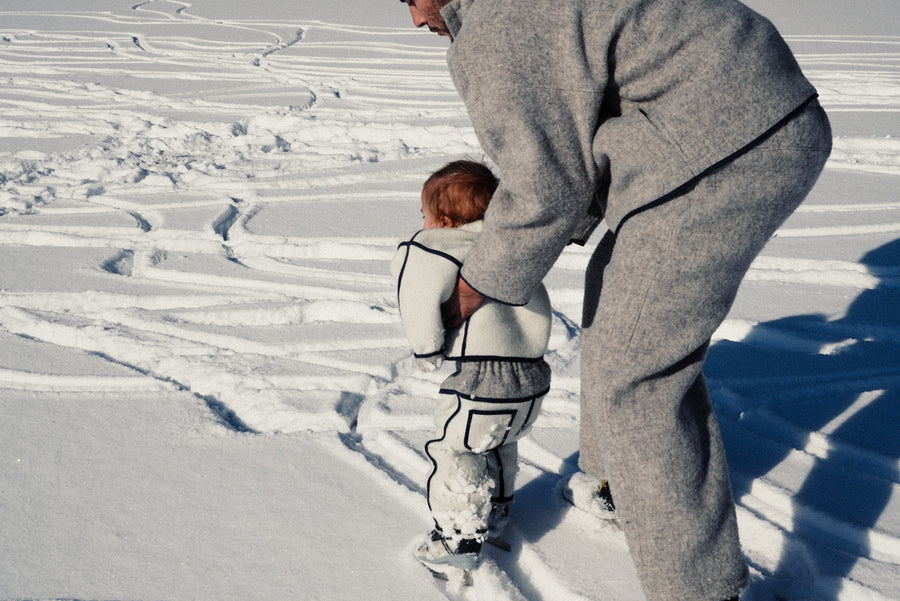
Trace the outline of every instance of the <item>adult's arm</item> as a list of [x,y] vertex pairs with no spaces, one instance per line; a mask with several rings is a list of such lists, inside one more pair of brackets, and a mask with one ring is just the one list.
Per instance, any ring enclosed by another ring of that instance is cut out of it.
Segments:
[[441,305],[441,309],[444,327],[449,330],[456,327],[475,312],[485,301],[485,297],[471,287],[461,277],[457,277],[457,282],[448,300]]
[[460,273],[467,284],[481,295],[506,304],[525,304],[565,247],[593,197],[599,175],[592,153],[592,140],[599,123],[603,84],[593,79],[579,52],[554,52],[554,48],[569,48],[578,35],[578,17],[561,8],[550,16],[555,22],[537,24],[517,21],[525,12],[515,3],[505,1],[471,3],[461,30],[448,51],[448,63],[456,86],[465,104],[482,147],[498,168],[501,180],[485,216],[483,229]]

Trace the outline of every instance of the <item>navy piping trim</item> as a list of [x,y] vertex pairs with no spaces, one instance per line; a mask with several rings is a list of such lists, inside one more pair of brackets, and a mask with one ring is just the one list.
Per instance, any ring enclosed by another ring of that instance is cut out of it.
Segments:
[[448,356],[447,359],[462,362],[491,361],[501,361],[521,363],[538,363],[544,360],[544,356],[533,358],[535,357],[515,357],[491,355],[462,355],[458,356]]
[[462,356],[466,355],[467,344],[468,340],[469,329],[471,316],[470,316],[465,319],[463,326],[463,335],[461,347],[460,351]]
[[425,230],[420,230],[415,233],[409,241],[402,242],[397,246],[398,251],[402,248],[406,247],[406,251],[404,257],[397,279],[397,290],[396,290],[398,301],[399,301],[400,290],[406,268],[409,258],[409,248],[410,244],[415,238],[417,236]]
[[536,403],[535,401],[540,397],[534,397],[529,407],[524,421],[518,432],[516,433],[516,437],[521,437],[525,428],[530,424],[531,418]]
[[666,194],[627,213],[620,221],[613,234],[617,236],[625,223],[633,217],[645,211],[659,206],[687,192],[697,184],[700,180],[714,172],[730,162],[745,154],[760,144],[771,135],[807,107],[813,100],[817,98],[819,94],[814,94],[754,140],[735,152],[707,168],[700,173]]
[[[424,252],[441,257],[451,262],[459,268],[462,266],[462,262],[449,254],[431,249],[416,241],[415,238],[425,230],[417,231],[410,240],[402,242],[398,245],[398,250],[405,247],[406,251],[397,279],[397,284],[396,291],[398,302],[398,309],[402,312],[402,307],[399,306],[400,291],[403,281],[406,267],[409,261],[410,251],[412,247],[418,248]],[[424,356],[432,356],[439,353],[435,353],[432,355],[421,355]]]
[[459,267],[462,267],[462,262],[451,254],[445,252],[432,249],[412,239],[409,241],[403,242],[398,245],[398,249],[405,246],[418,248],[424,252],[445,258]]
[[498,467],[496,497],[492,496],[492,502],[499,502],[494,499],[497,497],[501,499],[506,498],[504,471],[504,467],[501,455],[498,448],[492,450]]
[[[446,438],[448,428],[450,423],[460,412],[462,408],[462,403],[457,393],[457,408],[448,418],[444,423],[442,433],[440,438],[428,441],[425,445],[425,452],[432,463],[433,469],[426,482],[426,499],[428,506],[430,512],[431,510],[430,493],[432,480],[436,473],[438,468],[438,464],[435,458],[429,453],[429,447],[432,443],[436,443],[442,441]],[[451,390],[449,394],[455,394]],[[438,525],[436,519],[434,524]]]
[[401,267],[397,279],[396,293],[398,301],[398,310],[399,308],[400,289],[403,281],[405,271],[409,258],[409,249],[407,248],[405,253]]
[[470,409],[468,413],[464,438],[463,442],[465,446],[469,451],[474,451],[473,447],[469,445],[470,436],[469,436],[472,426],[473,419],[477,416],[481,415],[488,416],[508,416],[509,418],[503,437],[494,449],[505,444],[510,432],[510,426],[514,423],[515,419],[519,412],[517,409],[487,410],[480,410]]
[[549,392],[550,388],[549,386],[545,390],[526,397],[513,397],[503,398],[481,397],[449,389],[440,388],[439,393],[444,394],[456,395],[458,399],[462,399],[490,403],[507,403],[528,402],[545,395]]
[[481,295],[487,299],[497,303],[509,306],[524,306],[528,303],[511,303],[491,296],[484,293],[471,284],[469,281],[460,274],[460,278],[468,284],[473,290]]

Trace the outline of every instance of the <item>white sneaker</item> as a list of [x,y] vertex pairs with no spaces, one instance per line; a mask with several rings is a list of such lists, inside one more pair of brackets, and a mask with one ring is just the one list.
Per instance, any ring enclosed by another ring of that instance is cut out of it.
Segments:
[[579,471],[571,474],[562,486],[562,494],[572,505],[598,518],[610,520],[618,518],[608,483],[605,479],[598,478]]
[[418,561],[431,569],[439,572],[447,566],[465,570],[476,569],[480,561],[481,541],[474,538],[464,538],[456,540],[444,537],[438,530],[434,530],[425,535],[424,539],[413,554]]

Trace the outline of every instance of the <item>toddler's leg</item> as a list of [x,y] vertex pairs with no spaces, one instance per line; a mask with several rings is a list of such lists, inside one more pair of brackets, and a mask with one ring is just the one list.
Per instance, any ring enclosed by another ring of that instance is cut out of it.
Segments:
[[472,399],[457,392],[444,392],[436,420],[440,423],[440,436],[426,445],[426,452],[433,462],[433,471],[428,480],[427,491],[429,506],[437,526],[446,536],[483,539],[488,527],[488,519],[493,503],[507,503],[512,500],[517,469],[517,440],[527,432],[540,410],[541,396],[518,400],[490,400]]
[[488,474],[493,484],[492,503],[511,503],[513,498],[515,489],[515,481],[518,470],[518,448],[517,439],[497,447],[486,454]]

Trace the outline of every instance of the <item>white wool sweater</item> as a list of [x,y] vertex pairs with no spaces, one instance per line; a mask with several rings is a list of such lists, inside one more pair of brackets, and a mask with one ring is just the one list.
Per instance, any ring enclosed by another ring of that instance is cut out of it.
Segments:
[[451,295],[461,267],[474,241],[481,232],[482,222],[478,221],[455,228],[422,229],[400,245],[391,263],[391,272],[397,283],[399,308],[405,331],[416,358],[442,356],[448,359],[462,361],[487,360],[533,360],[542,358],[547,349],[551,323],[551,309],[548,295],[543,285],[539,285],[527,303],[521,306],[512,306],[488,300],[460,326],[448,332],[443,329],[440,307]]

